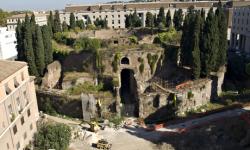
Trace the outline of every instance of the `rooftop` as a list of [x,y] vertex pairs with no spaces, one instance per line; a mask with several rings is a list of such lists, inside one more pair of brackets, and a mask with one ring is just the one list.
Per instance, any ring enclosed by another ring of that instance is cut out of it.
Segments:
[[27,63],[18,61],[12,61],[0,60],[0,82],[4,80],[19,70],[27,65]]
[[[8,18],[8,19],[12,19],[25,18],[26,14],[16,14],[18,15],[13,15],[9,17]],[[48,15],[44,13],[35,13],[35,15],[34,13],[35,17],[42,17]],[[28,14],[28,16],[31,16],[33,14]]]

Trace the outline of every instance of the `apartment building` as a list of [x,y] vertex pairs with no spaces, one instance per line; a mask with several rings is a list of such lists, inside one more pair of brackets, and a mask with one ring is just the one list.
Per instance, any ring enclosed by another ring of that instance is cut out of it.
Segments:
[[17,57],[16,42],[17,44],[16,40],[15,31],[9,31],[8,32],[7,27],[0,27],[0,59],[11,60],[13,60]]
[[[9,31],[14,30],[15,30],[15,29],[17,25],[19,19],[22,23],[25,19],[26,14],[17,14],[19,15],[14,15],[7,18],[7,28]],[[46,13],[42,13],[34,12],[36,24],[38,24],[40,26],[46,25],[47,23],[47,15]],[[27,14],[30,16],[31,16],[31,14]]]
[[81,20],[86,21],[89,17],[92,22],[94,22],[97,18],[102,19],[106,19],[108,23],[108,27],[117,29],[118,28],[125,28],[125,21],[126,17],[125,16],[130,14],[134,12],[136,10],[143,23],[143,26],[145,26],[146,17],[146,13],[149,12],[153,14],[158,14],[159,12],[160,7],[164,7],[165,8],[165,12],[166,14],[169,9],[170,11],[173,19],[174,12],[175,10],[182,9],[184,14],[187,13],[188,8],[192,6],[196,9],[199,10],[203,8],[205,11],[207,13],[211,7],[217,8],[218,1],[211,1],[187,2],[155,1],[156,2],[152,2],[130,3],[121,3],[107,4],[85,5],[68,5],[65,7],[65,11],[60,13],[60,18],[62,23],[64,21],[69,24],[70,13],[73,12],[76,18],[76,20]]
[[39,117],[36,96],[35,92],[34,77],[29,76],[27,63],[23,62],[0,60],[0,121],[0,140],[1,150],[22,150],[32,141],[34,133],[37,131],[36,123]]
[[250,4],[249,6],[237,7],[236,6],[233,10],[232,25],[231,36],[230,45],[230,49],[235,50],[249,54],[250,54]]

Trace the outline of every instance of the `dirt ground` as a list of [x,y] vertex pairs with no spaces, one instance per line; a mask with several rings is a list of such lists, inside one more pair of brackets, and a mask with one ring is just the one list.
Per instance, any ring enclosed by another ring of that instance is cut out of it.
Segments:
[[[98,139],[105,138],[109,142],[112,144],[112,150],[152,150],[157,149],[157,145],[152,142],[153,141],[157,142],[159,139],[161,137],[153,132],[148,132],[143,129],[141,129],[132,127],[130,128],[123,128],[116,130],[112,128],[107,128],[104,130],[99,131],[97,134]],[[70,150],[94,150],[97,148],[94,148],[91,144],[86,141],[85,141],[75,140],[77,141],[73,141],[70,145]]]
[[[98,132],[96,137],[100,138],[104,138],[108,140],[112,145],[112,150],[220,150],[224,149],[231,150],[250,150],[250,126],[244,121],[238,117],[231,118],[227,118],[220,121],[212,122],[201,127],[192,129],[192,130],[185,133],[179,134],[166,134],[166,132],[158,131],[147,131],[142,128],[137,128],[132,126],[123,128],[116,130],[112,128],[107,128]],[[70,150],[97,150],[91,144],[84,141],[77,140],[71,143]]]

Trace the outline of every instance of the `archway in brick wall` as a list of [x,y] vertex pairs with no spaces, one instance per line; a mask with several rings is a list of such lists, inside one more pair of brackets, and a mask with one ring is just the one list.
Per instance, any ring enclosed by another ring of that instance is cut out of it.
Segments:
[[130,69],[123,69],[121,72],[121,84],[120,93],[122,106],[121,110],[121,114],[124,116],[128,116],[139,117],[139,104],[138,99],[137,84],[136,80],[134,76],[134,71]]
[[121,60],[121,64],[125,64],[129,65],[130,63],[128,58],[127,57],[123,57]]

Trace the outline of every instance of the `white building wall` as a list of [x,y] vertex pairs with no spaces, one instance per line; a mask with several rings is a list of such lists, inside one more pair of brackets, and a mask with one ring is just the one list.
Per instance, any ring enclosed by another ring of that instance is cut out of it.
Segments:
[[233,49],[250,54],[250,7],[248,6],[244,6],[246,7],[237,7],[233,9],[233,13],[232,26],[231,33],[230,48]]
[[[87,20],[87,16],[89,17],[92,23],[98,18],[105,19],[108,21],[108,27],[111,28],[117,29],[120,28],[125,28],[125,21],[126,17],[124,16],[131,14],[135,12],[132,10],[125,10],[127,11],[121,10],[114,10],[112,11],[105,11],[99,12],[101,11],[83,12],[75,12],[74,15],[76,18],[76,20],[83,20],[84,22]],[[151,9],[147,10],[137,10],[137,13],[140,17],[142,21],[143,27],[145,27],[146,15],[147,12],[150,12],[154,15],[158,15],[159,11],[159,9]],[[60,18],[62,24],[64,21],[68,24],[69,24],[70,16],[70,12],[62,12],[64,13],[60,13]],[[169,9],[170,11],[172,20],[174,15],[175,10],[178,10],[178,8],[166,8],[165,11],[165,16],[167,13]],[[183,15],[187,14],[188,9],[182,9],[183,13]],[[207,14],[210,8],[203,8],[204,9],[206,14]],[[198,7],[194,9],[201,10],[202,8],[198,8]]]
[[16,40],[15,31],[8,31],[6,27],[2,27],[1,29],[0,27],[0,59],[15,59],[17,55],[16,44]]

